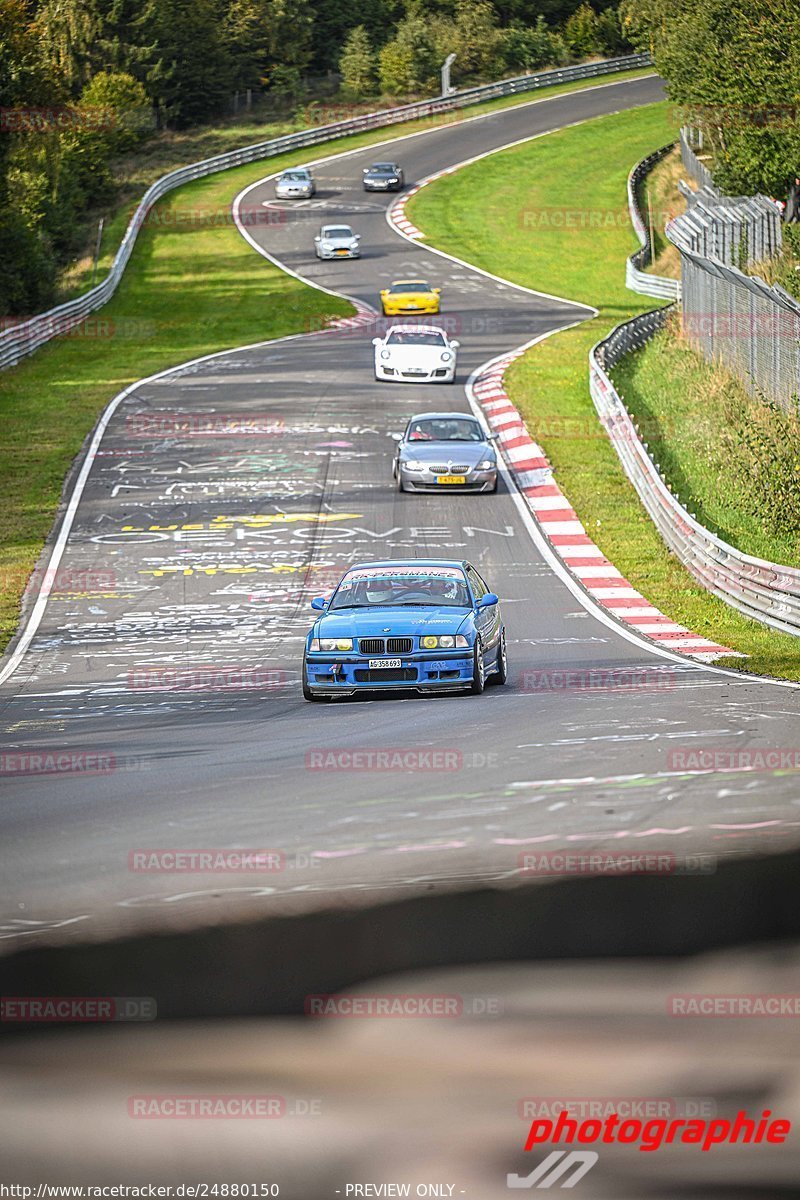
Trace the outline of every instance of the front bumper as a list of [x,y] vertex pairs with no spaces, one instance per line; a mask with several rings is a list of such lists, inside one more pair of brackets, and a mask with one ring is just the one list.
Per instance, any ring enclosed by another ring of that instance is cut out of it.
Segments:
[[275,194],[277,199],[311,199],[314,193],[312,189],[276,189]]
[[306,682],[310,689],[317,694],[352,694],[359,691],[411,690],[417,691],[460,690],[471,685],[473,676],[473,660],[468,651],[459,650],[449,655],[445,652],[415,653],[400,656],[401,668],[369,670],[369,657],[356,654],[337,655],[326,653],[308,654],[306,662]]
[[365,180],[363,186],[365,191],[378,191],[382,192],[389,191],[399,191],[403,186],[402,182],[391,183]]
[[496,468],[491,470],[460,472],[458,476],[464,476],[464,484],[436,483],[437,476],[428,470],[420,471],[412,471],[401,465],[400,468],[402,481],[405,488],[416,491],[453,491],[457,492],[472,491],[494,491],[497,485],[498,472]]
[[455,363],[443,364],[429,371],[394,367],[386,364],[383,360],[376,360],[375,367],[375,373],[378,379],[394,382],[429,383],[445,383],[454,381],[456,369]]
[[427,304],[412,306],[405,306],[398,304],[391,304],[383,303],[383,307],[384,315],[388,316],[417,315],[437,315],[440,311],[440,306],[438,301]]
[[360,250],[343,249],[341,250],[319,250],[318,255],[322,260],[345,259],[356,259],[360,257]]

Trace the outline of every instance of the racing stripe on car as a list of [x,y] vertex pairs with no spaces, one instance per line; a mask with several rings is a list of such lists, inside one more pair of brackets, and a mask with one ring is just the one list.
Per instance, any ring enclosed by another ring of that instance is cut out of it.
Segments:
[[389,221],[409,238],[416,240],[424,238],[425,234],[409,221],[405,214],[405,206],[408,200],[420,189],[416,186],[410,189],[395,201],[389,211]]
[[503,375],[520,351],[496,360],[474,383],[473,391],[489,425],[496,434],[506,462],[541,529],[564,564],[596,601],[616,618],[653,642],[696,659],[708,661],[724,655],[742,657],[734,651],[692,632],[665,615],[639,592],[606,557],[587,533],[576,513],[553,478],[553,469],[543,450],[530,435],[521,416],[503,388]]

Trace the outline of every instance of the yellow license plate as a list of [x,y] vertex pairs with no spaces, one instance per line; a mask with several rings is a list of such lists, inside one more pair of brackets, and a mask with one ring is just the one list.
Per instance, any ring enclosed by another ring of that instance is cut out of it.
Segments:
[[437,484],[455,484],[457,485],[466,483],[466,477],[462,475],[444,475],[442,476],[437,476],[436,479]]

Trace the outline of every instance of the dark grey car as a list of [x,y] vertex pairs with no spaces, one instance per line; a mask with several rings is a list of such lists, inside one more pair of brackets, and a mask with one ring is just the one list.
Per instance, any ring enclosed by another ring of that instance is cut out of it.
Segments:
[[404,185],[404,173],[402,169],[397,163],[389,162],[379,162],[363,169],[363,186],[365,191],[399,191]]
[[455,412],[429,412],[413,416],[398,441],[397,453],[393,463],[393,474],[399,491],[422,491],[447,489],[496,492],[498,477],[497,456],[494,444],[497,435],[486,432],[478,420],[470,415]]

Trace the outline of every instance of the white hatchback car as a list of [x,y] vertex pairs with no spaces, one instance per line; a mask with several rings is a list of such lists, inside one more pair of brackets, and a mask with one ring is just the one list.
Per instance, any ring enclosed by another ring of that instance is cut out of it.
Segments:
[[314,240],[316,256],[321,259],[348,258],[360,258],[360,235],[354,233],[351,227],[347,225],[323,225]]
[[448,337],[444,330],[434,326],[410,325],[395,325],[388,330],[384,338],[373,338],[375,379],[380,381],[453,383],[455,379],[459,342]]

